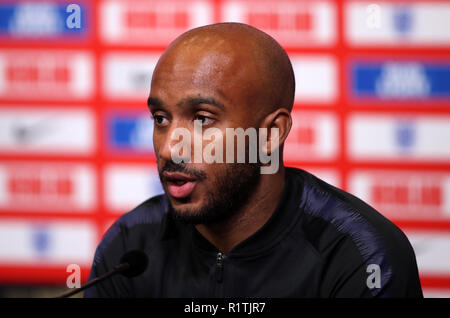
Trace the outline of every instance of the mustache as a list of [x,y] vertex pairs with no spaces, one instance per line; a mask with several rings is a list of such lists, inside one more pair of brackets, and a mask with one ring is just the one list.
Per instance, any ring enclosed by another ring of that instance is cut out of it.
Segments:
[[183,173],[198,180],[198,181],[202,181],[206,179],[207,175],[202,171],[188,167],[183,163],[177,164],[173,162],[169,161],[167,161],[159,170],[159,176],[162,182],[165,179],[163,174],[165,171],[170,172],[178,172]]

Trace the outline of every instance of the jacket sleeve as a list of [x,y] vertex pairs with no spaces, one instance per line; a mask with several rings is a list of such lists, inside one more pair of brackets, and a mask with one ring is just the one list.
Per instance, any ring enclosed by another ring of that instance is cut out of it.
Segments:
[[409,298],[407,297],[419,298],[423,297],[415,256],[412,247],[404,234],[399,231],[396,236],[396,240],[390,243],[388,247],[377,258],[379,262],[368,263],[361,255],[360,251],[356,246],[355,242],[350,239],[343,239],[340,243],[333,246],[332,257],[328,258],[327,266],[328,270],[323,278],[322,291],[322,297],[353,298]]

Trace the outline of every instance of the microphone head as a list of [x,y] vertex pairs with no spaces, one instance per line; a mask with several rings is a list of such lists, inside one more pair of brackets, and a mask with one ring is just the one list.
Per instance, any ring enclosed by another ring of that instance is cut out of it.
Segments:
[[129,278],[137,276],[141,274],[146,270],[148,263],[148,258],[146,254],[141,250],[133,250],[126,253],[121,257],[120,262],[122,264],[127,263],[130,267],[120,273]]

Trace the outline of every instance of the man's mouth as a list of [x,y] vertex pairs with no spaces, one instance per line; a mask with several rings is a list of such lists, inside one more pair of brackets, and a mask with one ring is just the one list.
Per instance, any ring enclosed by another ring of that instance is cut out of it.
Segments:
[[181,199],[188,197],[192,193],[197,182],[196,178],[177,172],[164,172],[163,175],[164,179],[167,183],[168,192],[172,197]]

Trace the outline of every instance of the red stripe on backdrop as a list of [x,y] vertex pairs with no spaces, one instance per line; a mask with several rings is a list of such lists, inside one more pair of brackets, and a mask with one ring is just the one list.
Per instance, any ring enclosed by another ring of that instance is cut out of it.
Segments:
[[449,289],[450,287],[450,277],[446,276],[422,275],[420,277],[422,288],[438,288]]
[[95,218],[97,229],[97,241],[100,242],[103,232],[104,232],[103,225],[106,215],[105,207],[103,198],[105,189],[103,182],[104,176],[103,168],[105,164],[105,149],[104,142],[105,138],[104,125],[104,110],[105,102],[103,98],[103,77],[102,75],[104,50],[101,46],[100,31],[101,27],[100,8],[98,1],[94,7],[95,25],[94,48],[96,64],[95,68],[96,80],[96,90],[94,106],[97,114],[97,143],[98,143],[96,160],[97,172],[97,179],[98,209]]
[[337,8],[337,26],[338,30],[337,35],[337,42],[338,47],[334,53],[337,54],[338,62],[338,73],[339,71],[338,90],[337,109],[339,120],[339,143],[340,141],[339,150],[339,163],[336,164],[336,168],[338,168],[341,173],[341,186],[344,190],[348,188],[348,176],[351,165],[349,163],[348,157],[346,152],[347,146],[346,124],[348,116],[348,113],[346,105],[346,98],[345,91],[346,87],[345,76],[346,72],[345,65],[347,59],[347,55],[346,53],[347,49],[345,41],[345,32],[344,25],[345,21],[344,12],[344,5],[342,1],[338,1]]
[[404,230],[423,230],[446,231],[450,231],[450,220],[446,221],[441,221],[443,220],[438,221],[424,220],[397,220],[393,219],[392,222],[400,228]]
[[[0,284],[6,285],[11,284],[42,285],[49,284],[53,285],[66,286],[67,279],[72,272],[67,272],[67,265],[38,267],[36,266],[25,266],[21,263],[16,265],[0,266]],[[81,275],[80,279],[82,284],[88,281],[90,269],[89,267],[81,267]]]

